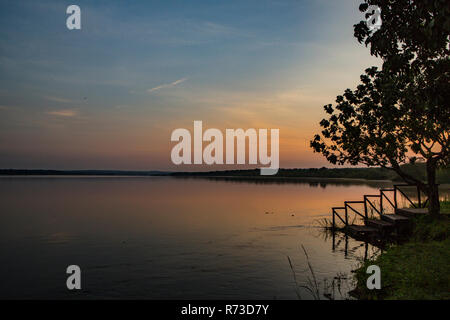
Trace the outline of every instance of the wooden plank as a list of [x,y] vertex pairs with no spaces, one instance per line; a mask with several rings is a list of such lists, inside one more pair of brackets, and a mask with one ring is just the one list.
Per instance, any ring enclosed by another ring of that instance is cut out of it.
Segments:
[[375,228],[362,225],[351,225],[347,227],[350,229],[359,232],[377,232],[377,228],[376,230]]
[[426,208],[397,208],[395,211],[396,214],[399,215],[407,217],[414,217],[428,214],[428,209]]
[[410,222],[410,218],[401,215],[393,214],[384,214],[386,215],[382,215],[381,219],[385,221],[390,222],[395,224],[400,223],[408,223]]
[[366,226],[356,225],[351,225],[346,227],[346,230],[351,236],[356,237],[367,237],[378,233],[378,230],[374,228]]
[[399,215],[393,214],[387,214],[389,215],[384,215],[380,218],[382,219],[389,222],[394,223],[397,234],[406,234],[411,232],[412,230],[413,224],[411,219],[407,217]]
[[371,219],[367,219],[365,222],[366,226],[373,227],[383,231],[387,229],[394,229],[394,224],[386,221],[380,220]]

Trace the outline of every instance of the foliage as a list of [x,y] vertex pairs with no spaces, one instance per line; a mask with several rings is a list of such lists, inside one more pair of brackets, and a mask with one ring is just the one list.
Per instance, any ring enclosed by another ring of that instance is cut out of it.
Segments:
[[[361,82],[355,90],[348,89],[336,99],[336,105],[329,104],[323,107],[328,116],[319,123],[323,129],[321,134],[316,134],[311,142],[311,146],[315,151],[323,154],[330,163],[339,164],[378,166],[394,169],[406,182],[417,184],[430,198],[430,212],[436,215],[439,211],[439,203],[436,182],[436,172],[439,167],[447,167],[450,162],[450,139],[449,135],[450,121],[450,64],[449,51],[450,7],[446,1],[438,0],[430,1],[390,0],[366,0],[360,7],[361,12],[367,10],[369,5],[377,5],[381,10],[382,25],[380,30],[374,32],[369,30],[364,20],[354,26],[355,36],[359,41],[370,47],[371,54],[383,58],[383,65],[381,71],[374,67],[368,68],[361,77]],[[412,164],[418,160],[426,162],[427,176],[427,184],[416,177],[404,171],[401,166],[409,160]]]
[[[292,178],[322,178],[345,179],[387,180],[398,181],[402,178],[391,170],[376,167],[368,168],[331,168],[321,167],[323,168],[285,169],[279,169],[278,173],[273,178],[281,177]],[[253,170],[231,170],[219,171],[197,172],[180,172],[172,173],[173,176],[194,176],[217,177],[243,177],[248,178],[250,177],[261,178],[259,169]],[[414,176],[423,181],[426,181],[426,171],[425,164],[420,163],[413,164],[406,164],[401,166],[403,170],[409,174]],[[437,181],[442,184],[446,183],[450,183],[450,169],[442,168],[437,173]]]
[[[365,261],[361,267],[356,270],[357,289],[354,291],[360,299],[450,299],[450,275],[447,268],[450,263],[450,219],[448,215],[441,215],[438,220],[427,216],[417,219],[414,231],[411,240],[407,243],[390,247],[375,259]],[[367,277],[366,270],[368,266],[374,264],[380,267],[382,286],[381,290],[367,290],[366,285]]]

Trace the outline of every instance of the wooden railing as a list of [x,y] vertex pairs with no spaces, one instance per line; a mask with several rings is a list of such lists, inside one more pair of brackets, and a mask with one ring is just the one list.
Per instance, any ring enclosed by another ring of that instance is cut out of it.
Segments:
[[[398,190],[409,202],[414,208],[425,208],[427,203],[428,203],[428,198],[424,201],[422,203],[421,198],[421,194],[419,186],[414,184],[396,184],[398,185],[394,185],[394,187],[396,191]],[[406,186],[414,186],[416,187],[417,197],[418,203],[417,204],[412,201],[399,187],[403,187]],[[395,208],[397,208],[397,202],[395,202]]]
[[[332,219],[333,229],[336,225],[336,217],[347,227],[349,224],[349,209],[354,213],[365,220],[369,219],[369,210],[372,209],[381,217],[385,212],[385,202],[393,208],[394,212],[398,207],[398,200],[397,191],[415,208],[424,208],[429,200],[427,198],[423,203],[422,201],[419,186],[414,184],[396,184],[391,188],[381,188],[378,195],[364,195],[362,201],[344,201],[344,207],[332,207]],[[400,187],[410,187],[412,186],[416,186],[418,204],[413,201],[410,198]],[[364,213],[354,207],[353,204],[364,204]],[[371,199],[374,198],[379,198],[379,205],[378,207]],[[387,193],[391,193],[393,192],[393,201],[388,197]]]

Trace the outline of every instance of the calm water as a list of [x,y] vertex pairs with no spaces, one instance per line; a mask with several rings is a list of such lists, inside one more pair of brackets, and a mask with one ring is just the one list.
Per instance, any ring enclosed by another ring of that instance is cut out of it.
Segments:
[[[349,274],[366,250],[363,242],[338,238],[332,251],[333,240],[316,227],[316,219],[329,217],[330,207],[340,205],[343,200],[359,199],[364,194],[374,193],[383,183],[363,184],[345,184],[307,181],[299,183],[260,183],[199,179],[185,179],[165,177],[8,177],[0,179],[0,274],[0,298],[100,298],[217,299],[296,299],[296,285],[287,257],[291,258],[299,285],[305,284],[310,275],[301,245],[305,246],[317,277],[321,284],[329,283],[337,274]],[[73,263],[82,268],[82,292],[69,292],[66,288],[66,267]],[[306,291],[300,290],[301,296],[306,299],[311,298]],[[377,249],[368,246],[368,255],[375,253]]]

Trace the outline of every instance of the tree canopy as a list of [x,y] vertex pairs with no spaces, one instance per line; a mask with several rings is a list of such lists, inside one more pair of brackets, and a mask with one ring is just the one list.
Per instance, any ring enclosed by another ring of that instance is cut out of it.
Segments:
[[[383,62],[381,71],[374,67],[368,68],[361,77],[361,82],[355,90],[348,89],[341,95],[337,96],[336,105],[328,104],[324,108],[329,117],[319,122],[323,130],[312,139],[311,145],[314,150],[321,153],[333,164],[365,164],[369,166],[380,166],[393,169],[407,182],[417,184],[430,198],[430,211],[439,212],[439,203],[435,176],[438,166],[448,166],[450,159],[449,149],[450,105],[450,68],[449,49],[450,7],[447,1],[439,0],[397,0],[366,0],[359,8],[364,13],[373,4],[381,9],[382,26],[378,31],[370,31],[364,20],[354,26],[354,35],[358,41],[369,47],[371,54],[382,58]],[[427,164],[427,184],[402,170],[400,165],[409,159],[412,163],[419,159]]]

